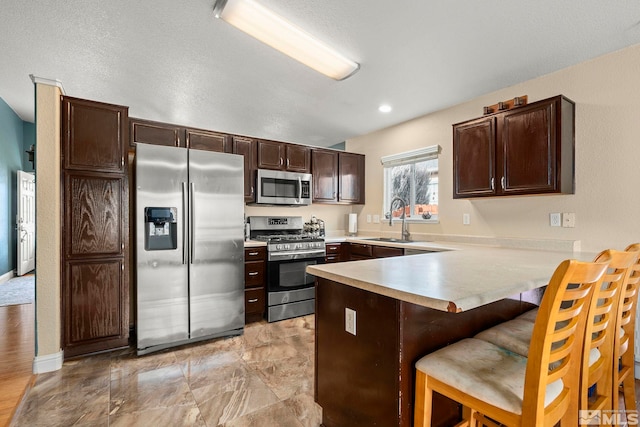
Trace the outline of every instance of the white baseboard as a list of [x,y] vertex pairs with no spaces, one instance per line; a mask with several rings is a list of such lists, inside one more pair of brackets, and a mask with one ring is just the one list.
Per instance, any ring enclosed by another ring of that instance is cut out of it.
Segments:
[[33,373],[37,374],[54,371],[58,370],[62,368],[63,360],[63,350],[61,350],[57,353],[41,356],[35,356],[33,363]]
[[15,277],[15,270],[12,270],[0,276],[0,284],[1,284]]

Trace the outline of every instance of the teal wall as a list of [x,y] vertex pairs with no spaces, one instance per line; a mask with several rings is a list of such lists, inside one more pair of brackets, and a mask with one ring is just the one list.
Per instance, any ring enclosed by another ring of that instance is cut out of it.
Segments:
[[29,140],[28,145],[35,144],[35,126],[32,124],[26,125],[6,103],[1,97],[0,99],[0,276],[16,268],[16,234],[15,229],[16,207],[16,172],[24,167],[28,170],[32,169],[24,154],[25,136],[25,128],[27,131]]

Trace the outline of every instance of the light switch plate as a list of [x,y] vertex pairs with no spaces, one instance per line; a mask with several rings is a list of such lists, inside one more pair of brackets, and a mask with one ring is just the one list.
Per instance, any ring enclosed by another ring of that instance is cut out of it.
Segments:
[[380,223],[380,215],[373,215],[373,223]]
[[463,216],[463,225],[470,225],[470,214],[466,213],[464,213]]
[[356,334],[356,311],[349,308],[345,308],[345,328],[346,332],[350,333],[355,336]]
[[555,227],[559,227],[562,225],[561,222],[561,214],[559,213],[550,213],[549,216],[550,226]]
[[367,214],[366,217],[366,221],[367,223],[371,223],[372,219],[372,218],[371,214]]

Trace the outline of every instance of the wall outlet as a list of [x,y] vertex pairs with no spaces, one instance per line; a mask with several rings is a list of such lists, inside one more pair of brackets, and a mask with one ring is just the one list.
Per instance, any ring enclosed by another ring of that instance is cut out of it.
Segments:
[[550,226],[553,227],[560,227],[561,225],[561,214],[559,213],[550,213],[549,216]]
[[575,213],[562,213],[562,226],[565,227],[570,228],[574,228],[575,226]]
[[356,334],[356,311],[349,308],[345,308],[345,328],[346,332],[350,333],[355,336]]
[[373,223],[380,223],[380,215],[373,215]]
[[372,222],[372,218],[371,214],[367,214],[366,217],[366,221],[367,223],[371,223]]
[[466,213],[464,213],[463,216],[463,225],[470,225],[470,214]]

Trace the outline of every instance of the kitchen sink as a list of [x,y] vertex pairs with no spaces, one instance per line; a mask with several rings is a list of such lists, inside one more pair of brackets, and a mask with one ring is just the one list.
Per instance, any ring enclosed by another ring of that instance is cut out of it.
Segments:
[[376,237],[378,238],[367,238],[362,240],[376,241],[381,242],[404,243],[414,243],[414,241],[394,238]]

